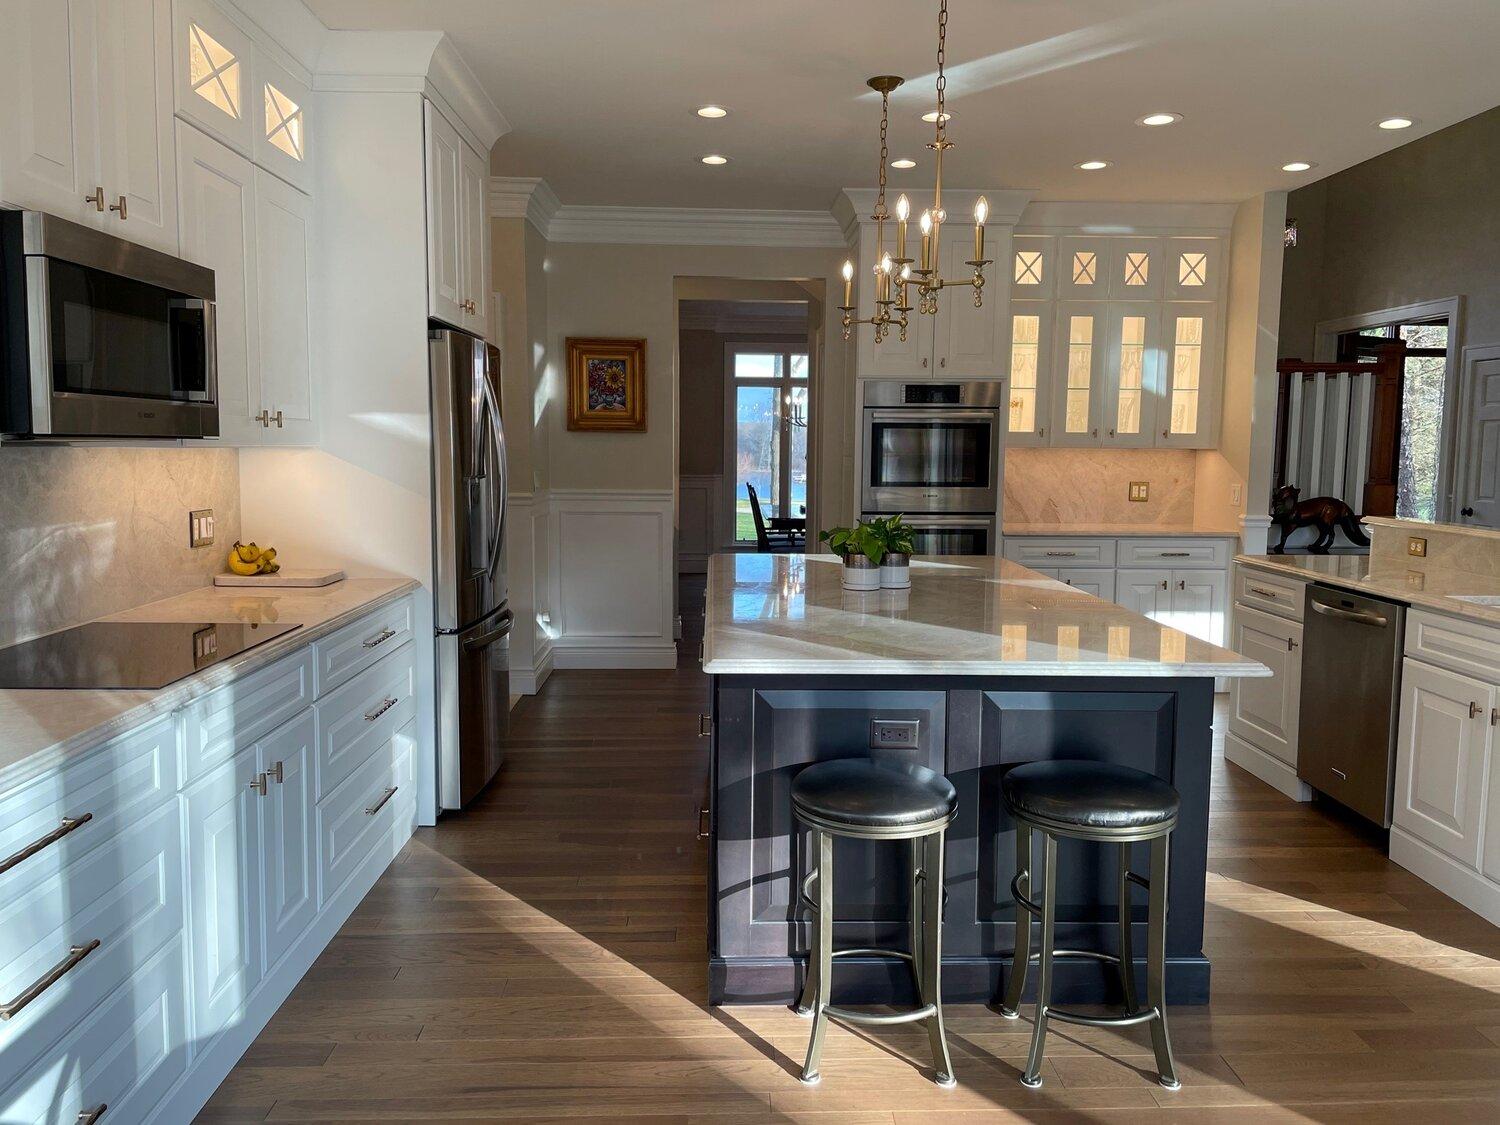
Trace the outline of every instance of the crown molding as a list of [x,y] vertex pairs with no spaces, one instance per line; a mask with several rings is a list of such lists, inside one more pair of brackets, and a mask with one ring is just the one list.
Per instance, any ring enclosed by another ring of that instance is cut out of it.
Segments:
[[545,238],[553,218],[561,207],[560,201],[545,180],[538,177],[503,177],[491,176],[488,181],[487,210],[490,217],[527,219]]
[[[949,213],[948,223],[967,223],[978,198],[984,195],[989,205],[988,226],[1013,226],[1018,222],[1034,194],[1031,189],[954,189],[944,188],[944,210]],[[870,188],[844,188],[840,196],[858,223],[871,223],[870,215],[874,209],[878,191]],[[906,194],[913,200],[913,221],[920,215],[922,202],[927,196],[928,188],[918,188]],[[894,215],[894,202],[890,199],[888,190],[888,206]],[[836,208],[842,210],[836,201]]]
[[1164,231],[1175,233],[1203,232],[1226,235],[1232,226],[1237,203],[1144,203],[1073,201],[1035,201],[1026,207],[1017,225],[1019,232],[1080,231],[1098,234],[1122,234]]
[[734,335],[739,334],[763,336],[767,335],[806,339],[806,315],[801,318],[723,314],[707,314],[692,312],[679,312],[678,329],[711,331],[723,335]]
[[552,219],[547,232],[550,241],[590,243],[769,246],[806,248],[845,247],[845,241],[837,222],[829,212],[563,205]]

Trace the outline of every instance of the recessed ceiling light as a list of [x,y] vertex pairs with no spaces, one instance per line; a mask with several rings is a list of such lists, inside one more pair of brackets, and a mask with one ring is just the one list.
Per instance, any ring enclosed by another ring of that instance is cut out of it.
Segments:
[[890,166],[897,169],[910,169],[916,166],[916,161],[909,158],[899,158],[891,161]]
[[1400,130],[1412,127],[1416,123],[1414,119],[1397,116],[1384,119],[1377,122],[1377,127],[1383,130],[1391,131]]
[[716,154],[709,154],[701,157],[701,162],[707,165],[724,165],[729,162],[728,158],[722,155]]
[[1298,173],[1307,171],[1317,166],[1315,162],[1301,161],[1294,161],[1283,165],[1282,170],[1287,172]]
[[1182,115],[1167,111],[1161,111],[1148,114],[1136,119],[1136,124],[1149,127],[1155,127],[1173,124],[1182,120]]
[[728,115],[728,111],[723,107],[713,104],[709,104],[700,107],[695,111],[697,115],[703,118],[714,119],[722,118]]
[[1100,160],[1086,160],[1075,165],[1076,169],[1087,171],[1093,171],[1102,170],[1111,166],[1111,162]]
[[[938,111],[934,110],[923,114],[921,118],[924,122],[931,124],[937,123],[939,115]],[[952,111],[944,111],[943,116],[943,121],[945,124],[956,116]]]

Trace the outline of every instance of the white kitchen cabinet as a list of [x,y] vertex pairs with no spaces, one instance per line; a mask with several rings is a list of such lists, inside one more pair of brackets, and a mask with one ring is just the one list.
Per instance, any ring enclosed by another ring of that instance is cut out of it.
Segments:
[[318,738],[314,712],[309,710],[262,741],[257,747],[259,772],[266,777],[265,797],[258,802],[263,846],[264,906],[264,965],[269,974],[311,923],[318,909],[316,840],[313,823],[314,795],[314,758]]
[[1107,342],[1108,304],[1088,301],[1060,301],[1056,303],[1051,384],[1051,444],[1055,446],[1091,446],[1099,444],[1103,403]]
[[255,159],[255,139],[259,93],[255,76],[256,50],[250,36],[210,0],[172,0],[172,62],[175,112],[248,159]]
[[1103,383],[1103,444],[1115,447],[1150,446],[1156,444],[1156,405],[1159,393],[1160,353],[1155,344],[1158,338],[1159,308],[1152,302],[1117,302],[1110,303],[1107,312],[1107,350]]
[[1053,324],[1054,304],[1044,301],[1012,301],[1010,308],[1007,429],[1006,446],[1039,446],[1047,444],[1050,431],[1054,333]]
[[1286,619],[1238,604],[1235,608],[1231,650],[1266,665],[1273,672],[1270,678],[1246,678],[1232,680],[1228,730],[1264,753],[1269,753],[1295,769],[1297,758],[1297,727],[1299,718],[1303,624],[1299,621]]
[[491,286],[489,271],[490,241],[488,235],[486,201],[489,172],[487,159],[474,152],[467,144],[462,144],[460,156],[460,198],[461,218],[460,231],[462,318],[461,327],[482,338],[489,335],[489,301],[487,295]]
[[1149,301],[1159,299],[1163,291],[1163,263],[1164,251],[1162,238],[1125,236],[1111,239],[1107,267],[1107,293],[1112,299],[1130,301]]
[[1123,569],[1116,572],[1116,602],[1133,612],[1155,620],[1163,618],[1170,612],[1171,600],[1172,572],[1167,570],[1149,569]]
[[[981,305],[976,308],[973,288],[963,285],[951,286],[940,291],[938,311],[933,318],[933,373],[937,378],[998,379],[1004,370],[1000,352],[999,313],[1005,303],[988,273]],[[955,224],[945,234],[939,253],[943,277],[956,280],[972,277],[974,268],[966,263],[973,258],[972,227]]]
[[1043,300],[1052,298],[1056,294],[1057,254],[1057,239],[1049,235],[1015,234],[1011,240],[1010,262],[1001,274],[1001,279],[1010,283],[1012,300]]
[[237,1017],[263,976],[263,952],[261,879],[263,846],[261,836],[258,788],[263,779],[253,747],[203,777],[183,792],[187,849],[187,923],[194,1039],[203,1044]]
[[167,252],[177,251],[175,167],[171,121],[170,10],[168,0],[24,0],[6,7],[4,34],[0,36],[0,85],[6,108],[5,128],[0,129],[0,200],[13,206],[43,210]]
[[303,192],[310,193],[312,189],[311,145],[315,143],[313,93],[306,83],[270,58],[267,52],[257,46],[252,54],[256,94],[249,108],[253,121],[253,155],[256,165],[272,173]]
[[1165,302],[1159,334],[1157,385],[1153,397],[1158,404],[1154,441],[1157,446],[1188,448],[1214,448],[1217,444],[1220,425],[1220,380],[1209,377],[1210,373],[1221,370],[1220,346],[1221,340],[1218,305],[1200,302]]
[[1491,723],[1491,712],[1497,705],[1497,687],[1476,678],[1407,658],[1404,663],[1396,765],[1393,824],[1470,868],[1479,867],[1485,774],[1496,729]]
[[424,102],[426,134],[426,170],[429,316],[456,326],[463,327],[466,312],[465,265],[463,194],[463,163],[464,143],[458,132],[430,102]]
[[260,362],[258,369],[252,368],[248,386],[248,402],[260,404],[261,441],[267,444],[311,444],[318,438],[311,362],[310,295],[312,201],[307,195],[260,168],[255,169],[257,306]]
[[1100,300],[1106,297],[1108,288],[1111,241],[1105,237],[1089,235],[1085,236],[1064,236],[1058,239],[1056,278],[1056,295],[1061,300]]
[[1222,293],[1225,276],[1225,239],[1214,236],[1173,236],[1164,240],[1164,297],[1171,301],[1217,301]]
[[1056,576],[1061,581],[1083,592],[1107,601],[1114,601],[1116,593],[1116,574],[1113,569],[1103,568],[1059,568]]
[[1222,644],[1227,596],[1227,579],[1223,571],[1205,568],[1173,570],[1122,568],[1116,572],[1117,602],[1125,607],[1184,633],[1215,644]]

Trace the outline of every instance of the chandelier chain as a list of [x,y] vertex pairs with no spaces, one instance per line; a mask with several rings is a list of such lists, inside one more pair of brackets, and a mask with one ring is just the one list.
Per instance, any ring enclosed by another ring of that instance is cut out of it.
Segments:
[[884,216],[886,212],[885,199],[887,180],[888,137],[888,119],[889,91],[882,91],[882,114],[880,128],[879,189],[876,206],[877,216]]
[[945,128],[945,101],[946,79],[945,71],[946,33],[948,18],[947,0],[940,0],[940,8],[938,26],[937,69],[936,89],[937,103],[937,136],[940,143],[944,140]]

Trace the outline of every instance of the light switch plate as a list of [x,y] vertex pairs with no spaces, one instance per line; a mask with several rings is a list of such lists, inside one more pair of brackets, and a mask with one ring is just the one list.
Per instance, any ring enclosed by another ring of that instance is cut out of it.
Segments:
[[1129,485],[1128,498],[1130,502],[1147,502],[1149,498],[1149,481],[1130,481]]
[[1427,539],[1422,537],[1410,536],[1408,539],[1408,555],[1415,557],[1426,557],[1427,549]]
[[1237,509],[1240,507],[1242,500],[1242,485],[1237,482],[1230,485],[1230,500],[1231,506]]
[[212,509],[190,510],[190,548],[199,548],[213,545],[215,538],[215,524],[214,513]]

